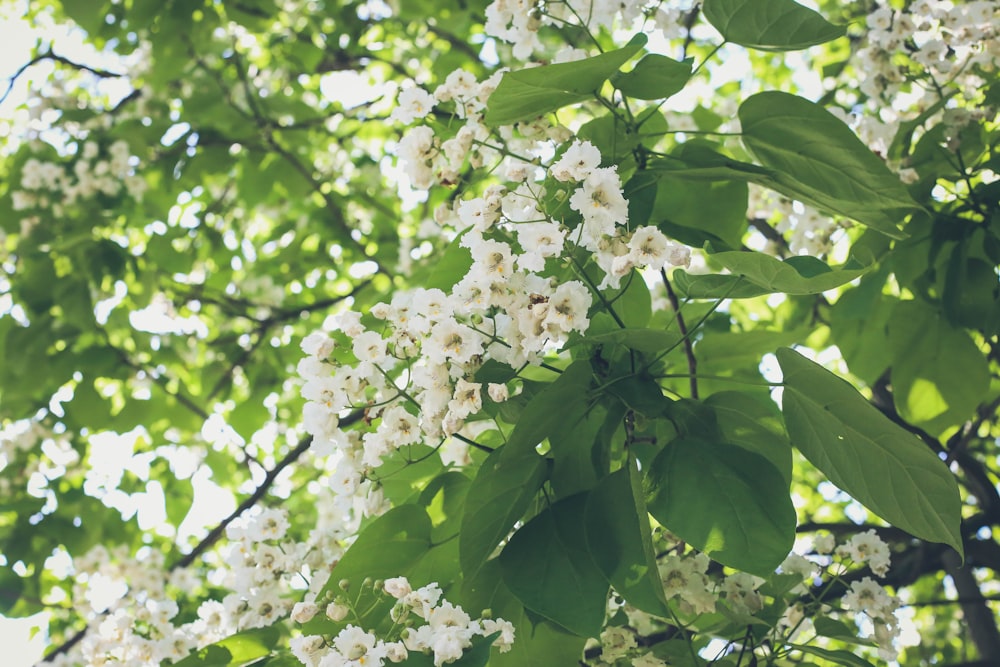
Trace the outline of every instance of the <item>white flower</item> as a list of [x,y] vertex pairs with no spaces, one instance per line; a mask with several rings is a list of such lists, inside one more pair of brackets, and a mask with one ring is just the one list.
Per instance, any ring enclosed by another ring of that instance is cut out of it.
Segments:
[[874,620],[881,620],[887,622],[894,622],[894,612],[899,606],[898,600],[888,594],[882,586],[869,577],[864,577],[862,580],[851,582],[850,590],[843,596],[843,604],[847,609],[863,612]]
[[495,402],[499,403],[508,400],[509,396],[509,388],[504,384],[492,383],[488,383],[487,390],[489,397]]
[[482,354],[483,349],[481,336],[468,326],[459,323],[453,319],[449,318],[439,322],[432,327],[429,339],[424,342],[423,352],[430,362],[436,364],[445,364],[449,362],[455,364],[464,364],[470,361],[474,356]]
[[354,338],[353,345],[353,351],[358,360],[362,362],[370,362],[378,364],[385,360],[386,352],[386,342],[378,332],[367,331]]
[[613,237],[616,233],[616,226],[628,223],[628,208],[615,167],[595,169],[570,197],[570,207],[580,212],[584,222],[583,227],[579,234],[579,243],[584,247],[595,252],[602,251],[607,237]]
[[545,324],[548,329],[563,333],[574,331],[584,332],[589,325],[589,319],[587,314],[592,302],[592,298],[588,289],[580,281],[571,281],[559,285],[548,301],[548,306]]
[[865,532],[854,535],[849,541],[837,548],[837,556],[849,558],[855,563],[860,564],[867,563],[873,572],[879,576],[885,576],[889,570],[891,556],[888,546],[877,534],[873,528]]
[[834,551],[835,543],[835,539],[833,535],[829,533],[824,533],[813,536],[813,549],[820,554],[828,554]]
[[449,415],[458,420],[463,420],[471,414],[475,414],[482,409],[481,384],[477,383],[468,382],[463,379],[459,379],[455,386],[453,397],[448,405],[448,409]]
[[432,162],[437,153],[433,129],[427,126],[417,126],[409,130],[400,140],[397,147],[397,155],[405,162],[405,172],[410,178],[415,188],[424,189],[429,187],[433,178],[433,166]]
[[342,603],[335,601],[328,604],[325,610],[325,613],[327,617],[335,622],[339,622],[346,618],[350,611],[349,607]]
[[410,594],[413,590],[409,582],[406,577],[396,577],[384,580],[384,588],[387,593],[398,600],[403,598]]
[[632,659],[631,663],[632,667],[667,667],[667,663],[653,655],[652,653],[646,653],[645,655]]
[[599,150],[588,141],[582,141],[577,140],[565,151],[559,160],[550,166],[550,172],[554,178],[560,181],[583,181],[600,165],[601,157]]
[[403,598],[402,602],[419,616],[427,621],[432,610],[441,598],[442,592],[437,583],[431,583],[412,592]]
[[517,258],[519,268],[526,271],[541,272],[544,268],[545,258],[562,255],[566,233],[557,222],[531,222],[516,225],[517,241],[525,252]]
[[290,647],[293,654],[300,662],[311,667],[315,667],[326,648],[325,639],[320,635],[297,636],[290,639]]
[[346,659],[345,665],[371,667],[378,667],[382,665],[385,657],[385,650],[384,645],[380,644],[374,635],[353,625],[348,625],[333,640],[335,650]]
[[323,332],[315,332],[305,337],[300,345],[302,350],[305,354],[322,359],[327,359],[335,347],[335,342]]
[[496,204],[490,205],[484,198],[475,198],[473,199],[459,202],[457,209],[457,214],[460,220],[467,226],[469,226],[480,232],[485,231],[495,223],[499,218],[499,208]]
[[495,283],[509,281],[514,271],[514,260],[510,246],[506,243],[489,239],[485,239],[480,235],[469,233],[462,240],[462,244],[469,248],[473,258],[474,263],[469,272]]
[[606,628],[601,633],[600,637],[602,650],[601,657],[603,661],[611,663],[620,658],[625,657],[630,650],[636,648],[637,644],[636,639],[634,634],[626,629],[619,626],[611,626]]
[[296,623],[305,623],[311,620],[318,612],[318,606],[313,602],[306,602],[302,601],[296,603],[293,607],[291,615],[291,619]]
[[423,118],[430,112],[434,105],[434,97],[426,91],[417,87],[408,87],[401,90],[397,99],[397,105],[390,114],[390,119],[406,124],[410,124],[417,119]]

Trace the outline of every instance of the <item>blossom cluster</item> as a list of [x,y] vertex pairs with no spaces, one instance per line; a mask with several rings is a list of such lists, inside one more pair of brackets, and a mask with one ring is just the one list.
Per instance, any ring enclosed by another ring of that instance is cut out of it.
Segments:
[[[502,652],[510,650],[514,640],[514,626],[506,620],[489,618],[473,619],[462,608],[443,599],[441,587],[435,583],[414,589],[406,577],[394,577],[381,582],[383,591],[397,601],[390,612],[393,628],[388,634],[399,639],[387,640],[350,623],[336,634],[330,647],[322,635],[299,636],[292,640],[292,651],[302,663],[311,667],[381,667],[385,664],[403,662],[412,651],[432,655],[436,667],[456,661],[470,648],[475,637],[496,636],[492,643]],[[307,623],[321,610],[316,602],[300,602],[296,606],[291,617],[299,623]],[[352,611],[351,606],[340,599],[326,605],[325,615],[336,622],[344,621]]]
[[648,0],[569,0],[562,2],[543,2],[528,0],[495,0],[487,7],[485,30],[487,34],[512,45],[512,54],[516,59],[527,60],[537,51],[544,47],[537,33],[542,26],[571,24],[582,26],[593,32],[616,27],[633,28],[639,21],[651,19],[654,26],[669,38],[679,37],[683,13],[691,9],[692,2],[667,2]]
[[[844,583],[846,592],[839,601],[827,597],[827,587],[838,582],[854,566],[867,566],[875,576],[884,577],[889,571],[890,553],[888,546],[873,529],[850,537],[838,545],[831,534],[818,534],[805,554],[791,553],[778,568],[774,581],[742,572],[711,572],[711,560],[706,554],[691,550],[684,552],[682,545],[676,544],[657,560],[657,565],[665,596],[677,616],[671,620],[696,624],[699,617],[719,613],[737,619],[756,617],[772,627],[770,641],[776,651],[788,643],[800,643],[812,627],[811,619],[820,616],[840,617],[847,621],[864,620],[870,632],[870,639],[884,660],[896,659],[901,625],[895,613],[900,606],[899,600],[868,575]],[[617,612],[623,612],[626,623],[610,623],[600,636],[600,664],[629,664],[633,667],[656,667],[669,664],[664,657],[641,648],[644,638],[664,630],[664,621],[611,597],[608,617],[622,618]],[[777,623],[765,619],[767,614],[784,609]]]
[[[146,181],[136,173],[137,158],[133,156],[127,143],[119,139],[103,149],[94,141],[83,142],[76,159],[66,164],[34,158],[27,159],[21,170],[20,189],[11,192],[14,210],[36,213],[50,209],[55,216],[64,215],[66,209],[81,201],[99,196],[116,197],[124,191],[134,199],[141,199],[145,191]],[[29,229],[33,217],[25,218]]]

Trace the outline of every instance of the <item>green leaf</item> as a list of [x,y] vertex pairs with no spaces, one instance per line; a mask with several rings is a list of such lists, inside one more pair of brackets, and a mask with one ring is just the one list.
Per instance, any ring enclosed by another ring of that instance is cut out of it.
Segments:
[[646,54],[630,72],[615,74],[611,79],[612,84],[628,97],[644,100],[653,100],[667,98],[681,91],[691,77],[692,69],[692,59],[677,61],[659,54]]
[[783,293],[795,295],[817,294],[842,285],[864,274],[871,269],[852,257],[842,267],[834,268],[811,256],[796,256],[783,261],[764,253],[752,251],[727,251],[708,255],[710,261],[717,262],[730,271],[730,275],[709,274],[695,275],[679,270],[674,273],[678,289],[691,298],[743,298],[772,293]]
[[[424,508],[410,504],[395,507],[376,519],[364,529],[333,569],[332,575],[323,592],[339,592],[338,583],[345,579],[357,588],[365,578],[381,579],[406,575],[431,549],[431,521]],[[309,632],[322,632],[330,622],[326,617],[315,619],[302,627]]]
[[796,516],[783,475],[769,460],[742,447],[695,437],[682,437],[674,440],[654,459],[647,476],[649,512],[666,528],[721,563],[761,576],[769,576],[788,554],[794,543]]
[[280,641],[281,634],[277,627],[270,626],[240,632],[199,650],[179,662],[173,663],[178,667],[212,667],[241,666],[270,654]]
[[894,351],[891,372],[894,401],[899,412],[907,421],[924,428],[935,435],[973,416],[976,408],[984,399],[989,389],[990,379],[988,362],[966,331],[949,323],[940,311],[918,301],[907,301],[897,304],[888,323],[889,348]]
[[872,641],[858,637],[857,628],[842,621],[826,616],[818,616],[813,619],[813,623],[816,634],[820,636],[833,638],[852,643],[867,645],[873,645]]
[[471,639],[472,647],[465,650],[462,656],[451,664],[455,667],[485,667],[490,659],[493,642],[500,636],[500,631],[484,636],[476,636]]
[[536,446],[557,429],[566,427],[581,419],[587,408],[587,395],[591,380],[592,370],[587,360],[577,360],[564,370],[557,379],[536,395],[523,410],[515,427],[502,451],[506,457],[520,457],[526,453],[533,453]]
[[848,651],[840,650],[831,650],[808,645],[797,645],[789,645],[794,650],[819,657],[835,664],[847,667],[875,667],[870,662]]
[[792,471],[792,449],[777,407],[770,399],[740,391],[726,391],[713,394],[703,401],[705,405],[711,407],[715,414],[717,427],[725,442],[739,446],[764,457],[773,464],[785,480],[785,489],[790,484]]
[[639,482],[640,478],[634,457],[629,457],[626,466],[606,477],[591,491],[586,508],[586,533],[588,546],[595,563],[615,589],[632,605],[648,613],[667,618],[670,613],[656,564],[646,506]]
[[462,603],[466,609],[490,609],[495,617],[504,618],[516,627],[516,639],[510,651],[493,655],[490,662],[491,667],[549,667],[553,665],[574,664],[582,654],[585,639],[567,632],[558,626],[525,610],[524,606],[514,596],[503,582],[499,558],[488,562],[473,579],[464,579]]
[[506,125],[533,118],[568,105],[592,98],[604,82],[645,45],[647,38],[642,32],[633,37],[625,47],[582,60],[566,63],[560,63],[506,73],[488,100],[484,122],[491,126]]
[[790,0],[705,0],[702,7],[705,17],[722,35],[727,41],[758,50],[773,51],[799,50],[836,39],[845,34],[845,27],[831,24],[816,12]]
[[484,564],[497,546],[524,514],[546,477],[545,460],[531,452],[519,457],[504,456],[505,447],[493,452],[482,464],[467,493],[459,538],[460,560],[464,578],[471,579]]
[[948,544],[963,554],[961,531],[961,503],[955,478],[941,460],[916,437],[900,428],[867,402],[850,384],[789,348],[782,348],[776,354],[784,376],[783,411],[787,429],[793,445],[835,484],[888,522],[922,539]]
[[605,292],[607,299],[614,311],[627,328],[642,328],[648,325],[652,313],[651,298],[649,289],[644,280],[638,272],[634,271],[624,279],[621,290]]
[[588,409],[578,422],[557,430],[549,436],[550,449],[548,458],[553,462],[549,481],[556,498],[565,497],[594,488],[601,474],[592,456],[594,447],[606,447],[606,442],[598,435],[607,421],[617,415],[620,420],[619,406],[606,402],[601,402]]
[[623,193],[628,202],[628,217],[630,224],[636,227],[646,225],[650,219],[657,196],[659,179],[654,173],[644,170],[639,170],[624,184]]
[[762,164],[775,170],[774,179],[779,191],[858,221],[893,238],[906,238],[896,225],[907,212],[918,208],[905,187],[880,158],[870,151],[842,121],[820,106],[801,97],[777,91],[769,91],[750,96],[739,108],[743,142]]
[[602,572],[594,563],[586,544],[584,515],[588,494],[582,493],[559,501],[537,515],[516,532],[499,557],[504,583],[526,608],[580,636],[597,637],[603,625],[609,587]]
[[887,368],[892,360],[892,350],[888,338],[888,322],[897,300],[884,294],[882,290],[889,273],[888,266],[884,267],[862,278],[858,286],[844,291],[830,309],[829,323],[833,342],[837,345],[852,374],[869,385],[873,385]]
[[[693,181],[684,174],[676,174],[666,170],[658,171],[660,178],[654,210],[657,226],[671,237],[693,246],[703,246],[706,242],[738,249],[747,227],[747,210],[748,190],[746,175],[741,173],[738,178],[727,179],[722,177]],[[696,161],[710,149],[703,141],[685,142],[673,155],[683,161],[690,157]]]
[[0,614],[7,616],[13,616],[12,611],[19,601],[25,587],[24,579],[8,567],[0,567]]
[[757,367],[763,355],[771,353],[777,348],[799,342],[808,337],[815,330],[811,325],[785,331],[764,329],[743,331],[726,331],[722,332],[706,330],[694,348],[699,361],[699,371],[710,374],[710,369],[729,370],[736,369],[745,364]]
[[656,354],[662,351],[673,347],[680,342],[681,336],[676,332],[659,329],[641,328],[626,328],[591,336],[585,336],[572,344],[577,345],[596,345],[619,344],[629,349],[649,354]]
[[467,274],[473,262],[470,251],[461,245],[462,236],[458,236],[450,243],[443,253],[436,255],[427,277],[423,285],[427,289],[436,288],[448,291]]

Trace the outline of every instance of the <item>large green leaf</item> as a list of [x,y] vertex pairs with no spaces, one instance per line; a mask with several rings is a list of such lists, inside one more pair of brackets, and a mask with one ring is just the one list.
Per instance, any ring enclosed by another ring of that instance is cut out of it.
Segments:
[[588,494],[581,493],[559,501],[537,515],[514,534],[499,558],[505,584],[526,608],[581,636],[597,637],[603,625],[609,587],[604,575],[594,562],[590,554],[585,536],[585,510]]
[[705,0],[702,7],[705,17],[723,36],[727,41],[759,50],[772,51],[798,50],[833,40],[845,34],[845,27],[830,24],[818,13],[791,0]]
[[198,650],[179,662],[173,663],[179,667],[224,667],[245,665],[270,654],[280,641],[282,635],[276,626],[248,630],[238,633]]
[[628,97],[645,100],[651,100],[667,98],[681,91],[692,75],[692,60],[677,61],[659,54],[646,54],[630,72],[615,74],[612,78],[612,84]]
[[507,125],[532,118],[593,97],[603,83],[644,46],[647,40],[645,34],[639,33],[632,38],[626,46],[586,59],[509,72],[505,74],[487,102],[487,111],[483,120],[490,125]]
[[592,369],[586,360],[577,360],[564,370],[557,379],[533,397],[522,412],[503,450],[505,457],[520,457],[526,453],[533,452],[536,446],[558,429],[571,426],[581,419],[586,412],[588,390],[591,380]]
[[837,345],[852,374],[871,386],[875,383],[892,361],[892,349],[888,339],[887,325],[897,300],[881,292],[889,273],[888,267],[884,266],[877,271],[869,274],[860,280],[858,286],[844,291],[830,309],[829,321],[833,342]]
[[916,437],[900,428],[867,402],[850,384],[788,347],[776,352],[784,376],[783,411],[788,432],[793,445],[835,484],[888,522],[922,539],[947,544],[964,553],[960,530],[961,503],[955,478],[941,460]]
[[724,247],[739,248],[747,226],[746,218],[748,189],[745,178],[729,180],[715,179],[693,180],[666,172],[660,172],[653,212],[653,218],[659,228],[670,237],[692,246],[702,246],[707,242]]
[[679,270],[674,275],[677,288],[684,294],[692,298],[745,298],[771,293],[783,293],[797,295],[816,294],[847,283],[868,271],[870,267],[851,257],[842,267],[834,268],[815,258],[808,256],[795,256],[783,261],[764,253],[752,251],[728,251],[708,255],[710,261],[717,262],[730,271],[728,275],[713,274],[695,275]]
[[842,650],[833,650],[807,645],[792,645],[791,649],[822,658],[830,663],[847,667],[874,667],[872,663],[848,651]]
[[489,665],[496,667],[549,667],[553,665],[574,664],[582,653],[585,639],[567,632],[558,626],[527,611],[503,582],[499,558],[486,563],[472,580],[464,579],[461,602],[466,609],[491,609],[494,618],[499,617],[512,623],[516,630],[516,640],[509,652],[493,654]]
[[741,391],[726,391],[713,394],[703,401],[705,405],[711,407],[715,414],[717,427],[725,442],[736,445],[767,458],[782,475],[786,482],[785,489],[791,481],[792,467],[792,450],[778,409],[769,398]]
[[588,545],[595,563],[619,593],[632,605],[648,613],[663,617],[670,616],[655,560],[646,505],[639,483],[639,474],[634,458],[630,457],[626,466],[606,477],[591,492],[586,509],[586,533]]
[[675,346],[680,342],[681,337],[678,333],[661,329],[643,328],[628,328],[614,330],[607,333],[586,336],[574,342],[573,345],[596,345],[619,344],[629,349],[649,354],[655,354]]
[[[364,529],[333,569],[333,573],[323,592],[339,593],[338,583],[346,579],[357,588],[365,578],[381,579],[407,575],[432,548],[431,537],[432,523],[425,510],[417,505],[409,504],[395,507],[376,519]],[[332,622],[325,617],[317,617],[302,627],[306,632],[327,632]]]
[[899,412],[905,419],[936,434],[973,416],[976,407],[984,401],[990,385],[989,367],[986,359],[966,332],[948,322],[940,311],[918,301],[906,301],[897,304],[888,323],[889,348],[894,351],[891,372],[894,401]]
[[782,192],[858,221],[894,238],[906,237],[897,226],[907,212],[918,208],[905,187],[880,158],[867,148],[842,121],[818,105],[798,96],[776,91],[770,91],[752,95],[739,108],[743,142],[762,164],[775,170],[774,178]]
[[471,578],[482,567],[499,543],[510,531],[527,509],[530,502],[546,478],[546,467],[544,459],[531,452],[519,457],[504,456],[502,448],[492,453],[482,464],[467,493],[459,538],[460,561],[464,577]]
[[788,554],[794,543],[796,516],[788,491],[788,485],[781,472],[766,458],[739,446],[696,437],[682,437],[674,440],[654,459],[647,476],[649,512],[669,530],[721,563],[761,576],[769,576]]

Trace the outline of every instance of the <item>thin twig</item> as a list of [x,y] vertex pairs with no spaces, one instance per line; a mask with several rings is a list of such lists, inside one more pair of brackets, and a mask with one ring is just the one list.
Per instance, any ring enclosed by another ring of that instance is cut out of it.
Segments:
[[4,103],[12,91],[17,80],[31,67],[47,60],[66,65],[76,69],[89,72],[101,78],[119,78],[125,76],[124,74],[93,67],[73,61],[63,56],[57,55],[49,48],[44,52],[37,55],[19,68],[14,73],[8,80],[7,89],[0,98],[0,104]]
[[[297,460],[309,449],[313,440],[311,436],[306,436],[290,452],[269,471],[253,493],[249,496],[229,515],[217,525],[187,554],[168,568],[169,572],[188,567],[223,536],[227,526],[260,501],[268,491],[282,471]],[[86,636],[90,626],[87,625],[42,659],[42,662],[52,662],[56,657],[69,651]],[[356,410],[339,422],[341,427],[347,427],[361,420],[364,415],[364,410]]]
[[689,335],[685,320],[681,312],[679,301],[672,287],[664,269],[661,268],[660,272],[669,300],[674,311],[680,333],[682,335],[685,352],[687,359],[690,376],[689,380],[692,399],[698,399],[699,395],[697,380],[697,361],[693,349],[693,344]]

